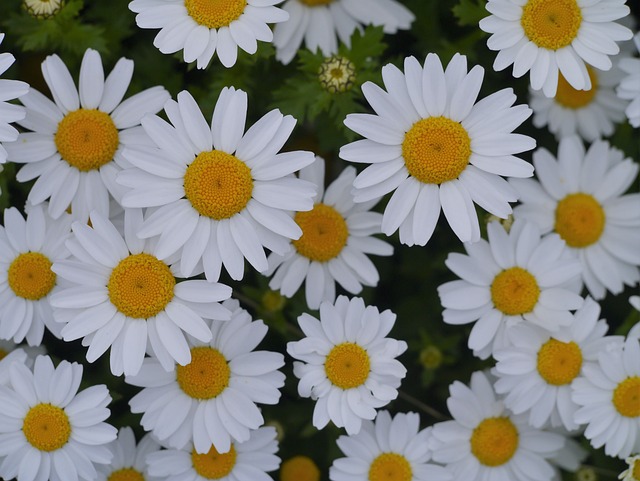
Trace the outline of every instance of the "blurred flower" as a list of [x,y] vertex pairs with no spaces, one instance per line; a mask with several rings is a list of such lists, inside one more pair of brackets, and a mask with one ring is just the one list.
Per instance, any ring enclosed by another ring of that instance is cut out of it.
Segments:
[[318,467],[312,459],[306,456],[299,455],[288,459],[281,464],[279,481],[320,481],[320,471]]
[[[628,75],[621,80],[617,90],[617,94],[621,99],[631,100],[625,111],[630,123],[634,127],[640,127],[640,59],[636,58],[622,58],[618,68]],[[636,46],[636,50],[640,52],[640,32],[635,35],[634,39]]]
[[97,466],[98,476],[95,481],[159,481],[161,478],[149,475],[146,460],[147,456],[151,453],[159,451],[160,445],[148,435],[144,436],[137,445],[133,430],[129,427],[123,427],[118,432],[117,439],[107,445],[113,456],[111,462],[107,465],[101,465]]
[[9,373],[10,373],[9,368],[13,362],[19,362],[24,364],[30,369],[32,369],[36,355],[44,355],[46,351],[43,346],[39,346],[31,347],[32,346],[19,345],[13,342],[4,340],[0,340],[0,385],[9,385],[10,380]]
[[443,354],[441,350],[435,345],[428,345],[420,351],[419,358],[421,365],[426,369],[430,370],[434,370],[438,368],[441,364],[443,359]]
[[39,19],[45,19],[56,15],[64,5],[64,0],[23,0],[23,5],[29,14]]
[[629,467],[618,476],[618,479],[621,479],[623,481],[640,481],[640,454],[636,454],[625,459],[625,460]]

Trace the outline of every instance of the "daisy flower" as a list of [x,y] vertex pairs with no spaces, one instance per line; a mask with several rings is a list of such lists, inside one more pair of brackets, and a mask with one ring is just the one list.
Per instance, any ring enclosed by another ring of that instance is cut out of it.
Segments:
[[111,415],[107,406],[112,400],[105,385],[92,386],[78,392],[82,377],[83,365],[63,361],[55,368],[49,356],[37,356],[32,371],[22,363],[14,362],[10,368],[10,386],[0,386],[0,405],[4,406],[0,420],[0,458],[5,457],[0,466],[0,478],[36,481],[96,480],[97,475],[95,464],[108,464],[111,460],[111,454],[106,445],[116,438],[116,429],[103,421]]
[[56,336],[60,336],[60,327],[54,320],[50,301],[51,295],[60,288],[60,281],[52,270],[53,263],[64,259],[70,255],[65,245],[65,241],[70,234],[71,218],[67,213],[55,220],[50,218],[44,211],[44,205],[30,207],[26,220],[15,207],[4,210],[4,227],[0,225],[0,339],[13,339],[17,344],[25,339],[30,346],[37,346],[42,342],[45,326]]
[[137,445],[133,430],[129,427],[123,427],[118,432],[117,439],[106,445],[112,455],[112,461],[107,465],[101,465],[97,466],[97,476],[96,481],[160,481],[161,478],[149,475],[146,459],[149,454],[156,452],[160,450],[160,445],[149,435],[144,436]]
[[[563,435],[565,443],[563,448],[558,451],[552,456],[547,459],[554,469],[555,473],[550,481],[564,481],[563,472],[577,473],[590,453],[582,447],[581,443],[576,439],[572,437],[570,433],[561,428],[556,428],[549,431]],[[575,479],[577,480],[581,479],[576,474]]]
[[92,227],[77,221],[72,224],[73,237],[66,243],[73,258],[55,263],[51,269],[68,283],[50,298],[56,320],[63,324],[61,335],[67,341],[83,338],[82,344],[89,347],[85,358],[92,363],[110,348],[110,370],[115,375],[136,375],[140,369],[147,349],[155,355],[164,369],[172,370],[175,362],[184,366],[192,360],[185,334],[205,342],[211,341],[212,335],[207,323],[203,318],[225,320],[229,319],[229,311],[217,303],[231,296],[231,288],[222,284],[198,280],[176,281],[176,273],[170,260],[164,262],[157,257],[156,243],[139,239],[133,232],[143,221],[141,209],[130,209],[125,212],[125,231],[124,238],[108,220],[95,211],[89,216]]
[[156,438],[171,447],[182,450],[191,441],[197,453],[206,453],[213,446],[220,453],[228,452],[233,442],[246,442],[250,437],[250,431],[264,425],[264,419],[256,403],[277,404],[285,377],[278,369],[284,365],[283,354],[266,351],[253,351],[269,330],[261,320],[253,321],[247,311],[241,308],[237,300],[227,300],[222,304],[233,313],[229,322],[213,322],[210,330],[211,340],[207,342],[190,342],[191,362],[177,367],[175,371],[166,372],[158,360],[152,358],[145,361],[139,374],[125,377],[126,383],[145,388],[130,400],[131,412],[143,414],[141,424],[145,430],[151,431]]
[[287,65],[294,57],[303,41],[308,49],[314,52],[319,49],[327,58],[338,51],[338,39],[350,49],[351,36],[355,30],[361,30],[363,25],[382,26],[385,33],[393,34],[400,30],[409,29],[415,17],[413,13],[396,0],[374,0],[363,3],[357,0],[286,0],[282,7],[289,15],[289,21],[275,26],[273,42],[276,48],[276,59]]
[[462,279],[448,282],[437,287],[443,310],[444,323],[457,325],[475,322],[467,344],[477,357],[485,359],[494,351],[509,344],[506,335],[507,328],[525,321],[554,332],[572,323],[573,317],[569,311],[579,308],[584,300],[570,289],[568,283],[579,275],[581,270],[580,263],[575,259],[565,257],[565,245],[558,235],[549,235],[543,238],[534,224],[520,220],[515,220],[508,234],[498,221],[490,222],[487,227],[488,242],[482,239],[478,242],[464,244],[466,254],[450,253],[445,262],[448,268]]
[[297,455],[290,458],[283,462],[280,468],[280,481],[320,481],[321,475],[319,468],[313,460],[307,456]]
[[29,14],[39,19],[45,19],[56,15],[64,5],[64,0],[23,0],[23,5]]
[[337,443],[346,457],[335,459],[329,471],[329,480],[334,481],[364,481],[388,479],[407,481],[451,481],[453,477],[445,468],[428,463],[431,456],[427,443],[432,428],[419,430],[420,420],[417,413],[398,413],[392,418],[388,411],[380,411],[375,421],[364,421],[360,432],[354,435],[338,437]]
[[296,125],[292,116],[284,116],[276,109],[266,114],[244,133],[247,110],[247,93],[233,88],[224,88],[216,104],[210,128],[192,96],[186,90],[177,95],[178,101],[168,101],[164,109],[173,126],[156,116],[146,116],[141,124],[158,147],[139,146],[127,148],[123,154],[136,168],[123,171],[117,181],[130,189],[122,198],[124,207],[158,207],[143,223],[137,235],[143,238],[160,236],[156,250],[161,260],[181,250],[180,270],[186,278],[204,270],[207,280],[218,281],[222,264],[233,279],[240,280],[244,274],[244,258],[260,273],[268,268],[264,247],[283,255],[290,248],[289,239],[299,239],[302,232],[290,214],[297,211],[308,211],[313,207],[314,185],[290,175],[314,161],[313,153],[301,151],[278,153]]
[[626,463],[628,464],[628,468],[619,475],[618,478],[623,481],[640,481],[640,454],[636,454],[625,459]]
[[436,423],[433,427],[430,443],[434,460],[447,466],[453,474],[455,480],[478,481],[490,479],[516,481],[550,480],[554,474],[554,470],[547,459],[561,450],[564,444],[563,436],[531,427],[523,416],[516,416],[506,410],[502,402],[496,398],[494,390],[486,376],[480,371],[472,373],[470,388],[457,380],[449,387],[450,395],[446,402],[454,420]]
[[535,141],[531,137],[510,133],[531,115],[531,111],[526,105],[512,106],[517,98],[511,89],[505,89],[476,102],[484,74],[483,67],[475,66],[467,73],[467,57],[455,54],[445,71],[437,54],[428,54],[423,68],[414,57],[405,58],[404,73],[391,64],[381,69],[386,91],[368,81],[361,86],[363,92],[376,114],[348,114],[344,122],[347,127],[366,138],[340,148],[340,157],[348,161],[372,164],[357,176],[354,182],[354,202],[366,202],[394,191],[384,211],[381,229],[387,236],[399,229],[401,243],[409,245],[425,245],[432,234],[442,209],[453,231],[463,242],[480,240],[480,231],[474,203],[493,214],[505,219],[512,211],[509,203],[517,200],[518,194],[501,176],[530,177],[534,167],[513,155],[535,148]]
[[244,442],[234,442],[226,453],[219,453],[213,445],[203,455],[190,447],[180,450],[171,449],[158,451],[149,455],[147,459],[149,472],[152,476],[156,476],[163,481],[179,480],[202,481],[209,481],[213,479],[220,481],[273,481],[267,473],[277,470],[281,459],[275,454],[278,450],[277,433],[273,426],[259,428],[250,432],[250,438]]
[[487,43],[490,50],[499,51],[493,65],[494,70],[501,71],[513,63],[513,77],[518,78],[531,71],[530,82],[534,90],[542,90],[547,97],[555,97],[560,73],[570,85],[576,90],[590,90],[591,82],[586,66],[588,64],[601,70],[609,70],[612,66],[610,56],[619,53],[620,49],[616,42],[631,39],[632,31],[614,21],[629,15],[630,10],[623,0],[489,0],[486,6],[491,15],[481,20],[479,25],[482,30],[492,34]]
[[298,392],[301,397],[310,397],[316,401],[313,416],[313,425],[320,430],[331,420],[337,427],[345,427],[348,434],[358,434],[363,420],[373,420],[376,416],[376,409],[384,406],[397,397],[399,384],[406,374],[406,368],[395,358],[407,350],[407,343],[386,337],[394,325],[396,316],[389,309],[380,313],[375,306],[366,306],[361,298],[349,299],[345,296],[339,296],[335,303],[323,302],[320,306],[320,321],[305,312],[298,319],[298,324],[307,337],[287,344],[287,352],[294,358],[304,362],[294,362],[294,375],[299,379]]
[[572,387],[572,400],[580,406],[573,418],[578,423],[587,425],[584,435],[595,449],[604,446],[605,454],[624,458],[635,452],[640,452],[640,338],[627,338],[622,349],[601,350],[597,361],[584,366],[582,376],[574,380]]
[[[622,99],[631,100],[631,103],[627,105],[625,112],[630,124],[634,127],[640,127],[640,59],[636,58],[624,58],[620,60],[619,67],[623,72],[627,74],[620,82],[620,84],[617,88],[617,95]],[[640,51],[640,32],[635,35],[634,40],[637,50]]]
[[505,395],[504,405],[516,414],[527,413],[529,422],[533,427],[540,428],[546,425],[549,420],[554,428],[561,425],[569,431],[577,430],[580,426],[574,420],[573,416],[579,406],[571,400],[571,382],[581,374],[583,366],[588,362],[596,361],[599,353],[605,346],[613,344],[622,344],[624,338],[620,336],[605,336],[608,326],[605,320],[598,320],[601,306],[588,296],[582,307],[577,311],[571,324],[553,333],[532,325],[522,324],[513,327],[507,334],[510,342],[510,346],[495,350],[493,355],[497,362],[493,372],[498,378],[494,386],[497,393]]
[[319,191],[314,198],[314,208],[310,211],[297,213],[294,219],[302,230],[302,236],[297,240],[292,241],[293,249],[283,256],[273,253],[268,257],[269,267],[265,275],[272,276],[269,287],[280,292],[287,297],[294,296],[304,280],[306,284],[305,294],[309,308],[316,310],[322,301],[334,302],[335,298],[335,281],[352,294],[360,293],[363,285],[376,286],[379,280],[377,269],[366,254],[391,255],[393,251],[392,245],[371,236],[380,232],[381,214],[370,211],[378,199],[363,203],[354,204],[351,186],[356,175],[354,167],[348,167],[324,190],[324,178],[325,164],[323,158],[317,157],[314,163],[300,171],[300,177],[315,184]]
[[152,43],[164,54],[172,54],[183,49],[183,58],[186,63],[197,61],[197,68],[204,70],[208,65],[216,52],[224,67],[232,67],[236,62],[239,48],[250,54],[255,54],[257,50],[257,41],[272,42],[273,34],[268,24],[282,22],[289,20],[289,14],[281,9],[274,6],[283,0],[231,0],[221,1],[199,0],[134,0],[129,3],[129,9],[136,13],[136,22],[139,27],[145,29],[161,29]]
[[24,182],[37,179],[29,193],[28,200],[37,205],[50,198],[48,212],[54,218],[59,218],[70,205],[74,218],[86,223],[90,211],[96,210],[105,216],[109,216],[109,194],[119,197],[115,176],[124,164],[121,154],[124,145],[149,142],[138,127],[144,114],[159,111],[170,94],[160,86],[148,89],[122,101],[133,73],[133,61],[121,58],[105,80],[100,54],[89,48],[84,55],[80,69],[78,90],[67,67],[57,55],[48,56],[42,65],[44,79],[53,96],[53,102],[33,88],[19,99],[26,107],[26,118],[17,123],[32,132],[21,133],[17,141],[6,145],[9,161],[26,164],[17,174],[17,181]]
[[534,221],[544,233],[555,232],[565,241],[569,249],[582,263],[582,279],[594,299],[603,299],[607,290],[618,295],[626,285],[633,286],[640,280],[640,248],[640,193],[622,195],[635,181],[639,166],[629,158],[623,160],[623,152],[602,141],[597,141],[586,151],[580,139],[575,136],[563,139],[559,143],[557,160],[547,149],[541,148],[532,155],[538,179],[511,179],[512,185],[520,192],[522,204],[515,208],[515,217]]

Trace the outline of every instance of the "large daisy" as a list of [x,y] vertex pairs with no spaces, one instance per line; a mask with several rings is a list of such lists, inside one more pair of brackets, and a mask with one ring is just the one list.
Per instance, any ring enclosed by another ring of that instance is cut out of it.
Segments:
[[291,216],[293,212],[310,210],[313,206],[314,185],[290,175],[314,161],[313,153],[300,151],[278,153],[296,125],[292,116],[284,116],[276,109],[265,115],[244,133],[247,110],[247,93],[233,88],[224,88],[216,104],[210,127],[194,99],[186,90],[178,94],[178,102],[168,101],[164,109],[173,126],[156,116],[147,116],[142,120],[143,127],[158,147],[136,146],[125,149],[124,155],[136,168],[121,172],[117,181],[132,189],[123,196],[122,202],[125,207],[158,207],[143,223],[137,235],[144,238],[160,235],[156,251],[161,260],[181,250],[180,270],[186,278],[203,269],[208,280],[217,281],[223,264],[232,278],[238,280],[244,276],[244,258],[260,273],[268,268],[264,247],[282,255],[290,249],[289,239],[299,239],[302,232]]
[[592,296],[596,299],[604,298],[606,290],[618,295],[626,285],[633,286],[640,280],[640,207],[640,193],[622,195],[635,182],[639,167],[631,158],[624,159],[624,154],[604,141],[597,141],[586,151],[580,139],[574,136],[560,140],[557,159],[543,147],[534,153],[533,159],[538,179],[512,179],[512,185],[520,192],[522,205],[515,207],[515,217],[536,222],[543,233],[555,232],[565,241],[569,249],[578,258],[583,267],[582,278]]
[[560,73],[574,89],[585,90],[591,89],[591,81],[586,65],[590,65],[601,70],[609,70],[613,66],[610,57],[621,51],[616,42],[632,38],[632,30],[613,22],[629,14],[630,8],[624,4],[626,0],[489,0],[486,6],[491,15],[481,20],[479,25],[482,30],[492,34],[487,43],[490,50],[499,51],[492,67],[498,72],[513,64],[513,76],[518,78],[531,71],[530,82],[533,90],[542,90],[547,97],[555,97]]
[[106,445],[112,454],[112,461],[107,465],[101,465],[97,466],[98,475],[95,481],[160,481],[161,478],[149,475],[146,460],[147,456],[160,450],[160,445],[149,435],[145,435],[137,444],[134,433],[131,427],[123,427],[118,432],[117,439]]
[[340,157],[349,161],[372,164],[357,176],[354,182],[354,202],[366,202],[394,191],[384,211],[381,230],[389,236],[399,229],[401,243],[424,245],[432,234],[442,209],[455,234],[463,241],[477,241],[481,236],[474,203],[498,217],[505,218],[512,212],[509,202],[517,201],[518,195],[501,176],[530,177],[534,167],[513,155],[535,148],[535,141],[531,137],[510,133],[531,115],[531,111],[526,105],[512,106],[516,99],[512,89],[505,89],[476,102],[484,74],[482,67],[476,65],[468,73],[466,57],[456,54],[444,70],[437,54],[428,54],[423,68],[413,56],[405,59],[405,74],[392,65],[385,66],[382,71],[386,92],[371,82],[364,83],[361,90],[377,114],[349,114],[344,122],[347,127],[366,138],[340,148]]
[[[622,58],[619,64],[619,68],[627,75],[621,80],[617,90],[617,94],[620,98],[631,101],[627,106],[625,112],[630,124],[635,127],[640,127],[640,59],[636,58]],[[636,46],[636,50],[640,52],[640,32],[635,35],[634,40]]]
[[136,375],[140,369],[146,352],[154,353],[165,370],[173,370],[175,361],[182,366],[191,362],[191,351],[184,335],[188,334],[203,342],[211,341],[212,334],[205,319],[228,320],[231,313],[217,302],[230,298],[231,288],[222,284],[198,280],[176,281],[176,273],[171,260],[163,261],[157,257],[157,243],[139,239],[134,232],[143,220],[141,209],[128,209],[125,213],[125,234],[123,239],[112,223],[94,211],[90,217],[92,227],[76,221],[72,224],[73,237],[66,243],[73,258],[55,263],[51,269],[68,283],[50,298],[56,320],[64,325],[60,334],[67,341],[83,338],[82,344],[89,347],[85,358],[92,363],[110,348],[110,368],[113,375]]

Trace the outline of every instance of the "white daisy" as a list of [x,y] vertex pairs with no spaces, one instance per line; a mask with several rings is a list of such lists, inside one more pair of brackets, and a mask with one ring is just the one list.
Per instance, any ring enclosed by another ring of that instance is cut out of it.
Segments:
[[560,72],[575,90],[589,90],[592,84],[585,64],[607,71],[613,66],[610,56],[619,53],[620,49],[616,42],[631,39],[631,30],[613,21],[626,17],[630,11],[624,0],[489,0],[486,6],[491,15],[481,20],[479,25],[482,30],[492,34],[487,43],[490,50],[499,51],[493,65],[494,70],[501,71],[513,63],[513,76],[518,78],[531,71],[530,82],[533,90],[542,90],[547,97],[555,96]]
[[115,175],[126,164],[121,157],[122,146],[148,142],[138,125],[144,114],[158,112],[170,94],[162,87],[153,87],[122,101],[133,73],[133,61],[121,58],[105,80],[100,54],[89,48],[84,55],[80,69],[78,90],[67,67],[57,55],[48,56],[42,64],[43,77],[53,95],[54,103],[33,88],[19,99],[26,107],[26,118],[17,123],[33,132],[21,133],[17,141],[6,145],[10,161],[25,164],[17,174],[18,181],[25,182],[38,178],[28,194],[28,201],[37,205],[50,198],[48,212],[54,218],[58,218],[70,205],[75,219],[86,222],[91,211],[95,209],[105,216],[109,216],[109,194],[119,198],[119,187],[115,182]]
[[22,363],[14,362],[10,368],[10,386],[0,386],[0,404],[3,408],[0,418],[0,458],[5,457],[0,466],[0,478],[11,479],[17,477],[18,481],[68,481],[72,480],[93,481],[97,475],[95,464],[110,463],[112,455],[106,445],[116,438],[116,429],[104,422],[111,414],[107,406],[112,400],[105,385],[91,386],[78,393],[83,369],[80,364],[63,361],[55,368],[49,356],[37,356],[33,371]]
[[531,427],[522,416],[514,415],[504,408],[503,403],[497,399],[491,384],[483,373],[478,371],[472,374],[470,388],[456,380],[449,388],[450,396],[446,402],[454,420],[436,423],[433,427],[430,443],[435,461],[446,465],[452,472],[455,480],[476,481],[486,480],[531,481],[550,480],[555,473],[547,459],[557,453],[564,446],[564,437],[558,434],[544,431]]
[[388,411],[380,411],[375,421],[364,421],[360,432],[354,435],[338,437],[337,443],[346,457],[335,459],[329,471],[329,478],[333,481],[378,481],[387,480],[410,481],[449,481],[453,479],[451,473],[442,467],[427,462],[432,458],[427,443],[432,428],[420,430],[420,422],[419,415],[415,413],[398,413],[392,418]]
[[70,255],[64,243],[70,233],[71,218],[67,213],[55,220],[50,218],[44,211],[44,206],[30,207],[26,220],[15,207],[5,210],[4,217],[5,227],[0,226],[0,338],[18,343],[26,339],[29,345],[34,346],[41,344],[44,333],[45,325],[56,337],[60,336],[60,327],[54,320],[50,303],[51,295],[60,288],[60,281],[51,268],[53,263],[64,259]]
[[92,227],[76,221],[72,225],[73,237],[66,243],[73,258],[54,263],[52,270],[69,283],[50,298],[56,320],[64,325],[60,334],[67,341],[83,338],[82,344],[89,347],[85,358],[92,363],[111,347],[110,368],[114,376],[138,374],[147,350],[156,355],[164,369],[172,370],[175,362],[183,366],[192,360],[185,333],[205,342],[211,341],[212,333],[203,318],[225,320],[229,319],[229,311],[217,303],[231,296],[231,288],[222,284],[198,280],[188,280],[177,283],[175,270],[170,260],[164,262],[157,257],[157,244],[139,239],[133,232],[143,221],[141,209],[128,209],[125,213],[125,234],[123,238],[109,221],[94,211],[90,216]]
[[223,323],[213,321],[210,332],[212,338],[210,342],[190,342],[191,352],[191,362],[167,373],[156,359],[146,359],[138,375],[125,377],[127,383],[145,388],[130,400],[131,412],[144,413],[140,424],[159,440],[173,448],[182,449],[189,443],[193,443],[196,453],[206,453],[213,444],[218,453],[227,453],[233,442],[245,442],[250,438],[250,431],[264,425],[264,419],[256,403],[267,404],[277,404],[285,377],[278,369],[284,365],[284,356],[278,352],[253,351],[266,335],[268,329],[261,320],[253,321],[248,312],[240,308],[237,300],[228,300],[222,305],[232,311],[231,320]]
[[639,166],[629,158],[623,160],[623,153],[603,141],[595,141],[586,152],[580,139],[574,136],[560,140],[557,160],[544,148],[539,149],[532,155],[538,179],[512,179],[511,183],[520,192],[522,205],[515,207],[515,217],[536,222],[543,233],[556,232],[566,243],[570,251],[578,258],[583,267],[582,278],[592,296],[596,299],[603,298],[607,290],[615,294],[621,293],[625,285],[634,286],[640,279],[640,248],[640,194],[621,195],[635,182]]
[[638,454],[629,457],[625,460],[629,467],[619,475],[618,478],[623,481],[640,481],[640,454]]
[[372,164],[358,175],[354,182],[354,202],[365,202],[395,191],[384,211],[381,230],[389,236],[399,229],[400,241],[408,245],[425,245],[432,234],[442,209],[453,231],[463,242],[479,240],[480,232],[474,202],[484,209],[504,219],[512,212],[509,202],[517,201],[518,194],[501,176],[530,177],[534,167],[513,155],[536,147],[534,138],[510,132],[530,116],[531,111],[526,105],[512,106],[516,99],[512,89],[505,89],[476,102],[484,74],[482,67],[474,66],[468,74],[466,57],[456,53],[445,71],[437,54],[428,54],[423,68],[414,57],[405,58],[404,73],[391,64],[381,70],[387,92],[370,82],[363,83],[362,90],[376,114],[348,114],[344,125],[366,138],[341,147],[339,156],[348,161]]
[[599,353],[597,362],[586,364],[583,368],[583,375],[575,380],[572,385],[572,400],[581,406],[574,415],[574,420],[578,423],[587,425],[584,435],[595,449],[604,446],[604,450],[607,455],[623,458],[640,451],[640,340],[636,338],[627,338],[622,349],[604,350]]
[[219,453],[213,445],[205,454],[199,454],[195,449],[188,447],[182,450],[163,450],[150,454],[147,459],[150,474],[159,478],[164,481],[182,480],[197,481],[209,481],[213,479],[220,481],[273,481],[267,473],[277,470],[281,459],[275,454],[278,450],[277,433],[275,427],[262,427],[252,431],[248,440],[241,443],[232,443],[230,450],[225,453]]
[[197,61],[197,68],[202,69],[207,68],[215,52],[225,67],[231,67],[236,63],[238,47],[250,54],[257,53],[257,40],[268,42],[273,41],[273,34],[268,24],[282,22],[289,20],[289,14],[281,9],[274,6],[283,0],[231,0],[221,1],[199,0],[134,0],[129,3],[129,9],[136,13],[136,23],[142,29],[161,29],[154,39],[154,44],[163,54],[172,54],[183,49],[183,58],[186,63]]
[[384,406],[397,397],[399,384],[406,374],[406,369],[396,358],[407,349],[407,343],[386,337],[394,325],[396,317],[389,309],[380,313],[375,306],[366,306],[361,298],[350,299],[340,295],[335,303],[323,302],[320,306],[320,321],[305,312],[298,319],[298,324],[307,337],[287,344],[287,351],[292,357],[304,362],[294,362],[294,374],[299,379],[298,392],[301,397],[310,397],[316,401],[313,416],[313,425],[320,430],[331,420],[337,427],[345,427],[348,434],[358,434],[363,420],[373,420],[376,416],[376,409]]
[[300,177],[315,184],[318,192],[314,198],[314,208],[310,211],[297,213],[294,219],[303,231],[301,238],[292,242],[293,248],[284,256],[273,253],[268,257],[269,267],[265,274],[272,277],[268,287],[279,291],[286,297],[294,296],[304,280],[306,300],[310,309],[317,309],[322,301],[334,302],[335,298],[335,281],[352,294],[360,293],[363,285],[376,286],[379,280],[377,269],[366,254],[393,255],[393,246],[372,236],[379,233],[382,215],[369,210],[377,203],[377,199],[363,203],[354,204],[351,186],[356,175],[354,167],[348,167],[324,190],[325,162],[318,156],[314,163],[300,171]]
[[158,147],[137,146],[125,149],[124,155],[136,168],[121,172],[117,181],[131,189],[121,200],[125,207],[159,207],[146,219],[138,233],[142,239],[160,235],[156,252],[161,260],[181,249],[180,270],[186,278],[204,270],[207,280],[218,281],[222,264],[232,278],[238,280],[244,276],[244,258],[260,273],[268,268],[264,247],[282,255],[290,249],[289,239],[299,239],[302,232],[291,216],[292,212],[309,210],[313,207],[314,185],[296,178],[292,173],[313,162],[314,154],[301,151],[278,153],[293,130],[296,121],[290,116],[284,116],[276,109],[265,115],[244,133],[247,110],[247,93],[233,88],[224,88],[216,104],[210,128],[192,96],[186,90],[178,94],[178,101],[168,101],[164,109],[173,126],[156,116],[147,116],[142,120],[143,127]]
[[273,42],[276,48],[276,58],[286,65],[294,58],[303,41],[308,49],[315,53],[319,49],[327,58],[338,51],[338,39],[350,48],[351,36],[355,30],[361,30],[363,25],[373,25],[382,26],[385,33],[395,33],[399,30],[409,29],[415,17],[413,13],[396,0],[372,0],[364,3],[358,0],[286,0],[282,7],[289,15],[289,21],[275,26]]
[[[617,89],[617,94],[621,99],[631,100],[631,103],[627,105],[625,112],[630,124],[635,127],[640,127],[640,59],[636,58],[622,58],[619,64],[620,70],[627,74],[621,81]],[[635,35],[634,40],[636,46],[636,50],[640,52],[640,32]]]
[[443,319],[445,323],[457,325],[475,322],[467,344],[477,357],[485,359],[495,350],[509,345],[506,335],[507,327],[526,321],[552,331],[571,324],[573,317],[569,311],[579,308],[584,300],[569,288],[569,283],[579,275],[581,270],[580,263],[575,259],[565,257],[565,245],[558,235],[549,235],[541,239],[539,230],[534,224],[516,219],[508,234],[498,221],[490,222],[487,227],[489,242],[482,239],[478,242],[464,244],[467,254],[450,253],[444,264],[462,279],[441,284],[437,290],[444,308]]
[[161,478],[149,475],[146,460],[148,455],[160,450],[160,445],[149,435],[144,436],[137,445],[132,427],[123,427],[118,432],[117,439],[108,444],[107,447],[112,454],[112,461],[107,465],[101,465],[97,466],[98,475],[95,481],[160,481]]

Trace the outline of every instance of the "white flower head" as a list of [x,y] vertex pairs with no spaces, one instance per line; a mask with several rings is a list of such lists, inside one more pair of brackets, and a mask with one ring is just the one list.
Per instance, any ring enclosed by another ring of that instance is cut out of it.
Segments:
[[[617,95],[622,99],[631,101],[627,106],[625,112],[630,124],[634,127],[640,127],[640,59],[636,58],[624,58],[620,60],[619,67],[626,75],[621,81],[617,89]],[[636,47],[636,51],[640,51],[640,31],[635,35],[634,40]]]
[[152,453],[159,451],[161,447],[150,435],[145,435],[137,444],[132,428],[128,427],[123,427],[118,432],[117,438],[106,446],[112,452],[112,461],[107,465],[101,465],[97,466],[98,476],[95,481],[159,481],[163,478],[149,475],[146,460],[147,456]]
[[628,464],[628,468],[619,475],[618,478],[623,481],[640,481],[640,454],[636,454],[625,459],[626,463]]
[[59,12],[64,5],[65,0],[23,0],[23,5],[29,14],[39,19],[46,19],[55,15]]

